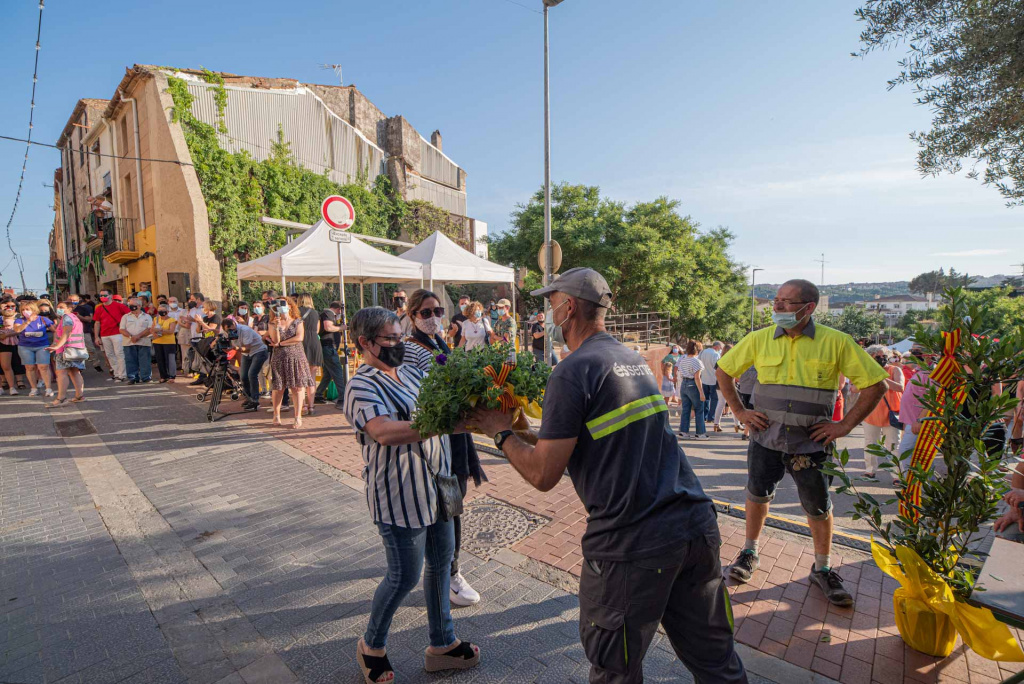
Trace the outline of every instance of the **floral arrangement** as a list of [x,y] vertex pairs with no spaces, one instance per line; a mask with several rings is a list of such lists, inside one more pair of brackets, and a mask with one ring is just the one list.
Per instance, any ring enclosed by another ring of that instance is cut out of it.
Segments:
[[447,354],[435,354],[434,365],[421,386],[413,427],[423,435],[452,433],[458,424],[477,406],[525,413],[532,417],[539,417],[545,389],[551,370],[546,364],[538,362],[531,353],[516,353],[511,344],[470,350],[456,349]]

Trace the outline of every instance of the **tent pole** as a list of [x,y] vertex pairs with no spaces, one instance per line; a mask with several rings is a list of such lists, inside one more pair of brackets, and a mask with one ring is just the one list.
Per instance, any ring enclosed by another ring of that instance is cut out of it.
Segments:
[[[337,246],[340,294],[341,298],[343,322],[346,322],[347,310],[344,283],[344,273],[342,253],[342,243],[338,241]],[[347,324],[342,329],[342,343],[343,357],[345,361],[343,364],[343,373],[347,385],[348,378],[347,345]]]
[[514,347],[518,347],[518,339],[520,331],[518,323],[516,320],[517,315],[516,302],[516,291],[515,280],[511,284],[511,301],[512,309],[510,313],[516,326],[516,336],[513,342]]
[[365,308],[364,291],[364,283],[360,282],[360,308]]
[[281,280],[281,288],[282,286],[281,296],[283,297],[287,296],[286,285],[286,279],[284,275],[282,275]]

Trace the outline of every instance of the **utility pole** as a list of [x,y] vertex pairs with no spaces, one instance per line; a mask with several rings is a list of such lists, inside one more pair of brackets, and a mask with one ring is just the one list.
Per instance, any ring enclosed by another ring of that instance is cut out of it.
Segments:
[[820,285],[823,286],[825,285],[824,268],[826,263],[828,263],[824,258],[824,253],[821,253],[821,258],[815,261],[821,264],[821,278]]
[[[544,52],[543,66],[544,72],[544,240],[545,265],[542,284],[547,287],[552,281],[553,251],[551,229],[551,189],[550,156],[550,88],[549,65],[549,8],[559,5],[563,0],[543,0]],[[544,346],[545,362],[550,364],[552,352],[551,328],[554,324],[551,315],[550,299],[545,296],[545,327]]]
[[750,331],[753,332],[754,328],[754,321],[756,305],[755,288],[756,273],[765,269],[757,268],[753,268],[751,274],[751,318]]

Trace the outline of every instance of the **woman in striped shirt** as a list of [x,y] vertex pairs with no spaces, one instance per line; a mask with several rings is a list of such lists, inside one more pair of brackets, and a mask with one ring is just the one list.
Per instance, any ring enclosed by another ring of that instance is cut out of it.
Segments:
[[[407,341],[405,363],[417,367],[426,374],[436,366],[435,356],[450,354],[450,349],[440,334],[443,329],[442,320],[444,310],[436,293],[422,289],[414,291],[408,301],[408,310],[413,322],[412,332]],[[453,474],[457,476],[463,497],[467,494],[468,481],[471,476],[478,487],[485,479],[472,438],[469,434],[450,435]],[[458,606],[476,605],[481,598],[461,573],[459,563],[462,535],[462,525],[461,516],[455,516],[453,522],[455,543],[451,568],[450,591],[450,602]]]
[[430,646],[426,652],[425,666],[428,671],[471,668],[479,663],[479,648],[456,638],[450,611],[450,573],[454,544],[453,523],[439,518],[438,497],[432,474],[449,475],[452,467],[449,436],[422,437],[410,425],[424,373],[412,365],[403,365],[406,349],[396,314],[378,306],[357,311],[351,322],[352,337],[364,361],[346,387],[344,411],[360,442],[365,466],[363,471],[367,504],[382,539],[387,561],[387,572],[374,594],[368,627],[357,647],[357,660],[367,684],[393,681],[395,675],[386,655],[386,642],[393,615],[419,581],[425,558],[424,589],[428,617]]
[[703,349],[703,345],[695,340],[690,340],[686,347],[686,355],[679,359],[676,364],[676,372],[678,387],[678,392],[681,403],[680,438],[691,439],[689,431],[690,419],[690,411],[694,413],[696,425],[696,435],[692,438],[702,440],[708,440],[703,413],[703,403],[705,399],[701,377],[703,365],[697,356]]

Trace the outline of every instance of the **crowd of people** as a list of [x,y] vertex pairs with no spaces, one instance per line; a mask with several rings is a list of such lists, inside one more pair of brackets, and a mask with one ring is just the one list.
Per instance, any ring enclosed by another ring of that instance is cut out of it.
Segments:
[[[552,322],[573,352],[554,369],[546,389],[544,417],[538,432],[513,425],[511,414],[478,409],[451,434],[424,436],[411,427],[420,387],[439,354],[515,341],[518,328],[508,299],[483,304],[463,295],[454,316],[447,317],[442,298],[430,290],[396,291],[391,306],[359,309],[349,324],[339,301],[318,312],[310,295],[287,296],[271,290],[227,310],[194,292],[183,305],[175,298],[140,292],[125,299],[106,290],[53,303],[48,298],[6,297],[0,302],[0,369],[8,392],[53,397],[48,407],[84,400],[83,372],[89,359],[111,382],[150,383],[195,376],[192,385],[209,385],[209,367],[199,359],[216,339],[233,345],[245,412],[258,411],[268,395],[275,426],[290,408],[295,428],[321,404],[334,401],[353,428],[363,456],[366,506],[381,538],[388,568],[374,594],[366,629],[356,648],[357,663],[367,684],[394,681],[386,644],[394,615],[422,577],[430,638],[423,660],[427,671],[474,668],[481,660],[481,648],[457,637],[451,607],[471,605],[483,600],[460,572],[461,504],[471,478],[478,486],[486,479],[470,429],[487,435],[529,485],[547,492],[567,473],[588,511],[580,586],[580,635],[594,682],[641,682],[643,658],[660,623],[681,660],[699,681],[747,682],[735,648],[719,555],[721,542],[714,510],[679,443],[684,439],[708,440],[731,411],[734,430],[748,440],[745,543],[727,572],[737,582],[750,582],[760,566],[759,540],[779,484],[788,474],[793,480],[813,538],[814,556],[808,578],[834,606],[851,606],[855,601],[831,563],[833,512],[829,481],[822,469],[840,439],[861,425],[864,439],[864,477],[874,478],[879,464],[867,447],[880,443],[901,452],[912,449],[920,429],[929,368],[916,365],[921,349],[901,355],[882,345],[861,346],[849,336],[813,321],[820,293],[808,280],[788,280],[773,299],[773,326],[750,333],[734,345],[693,340],[672,347],[662,361],[660,388],[646,360],[608,334],[603,323],[612,299],[606,280],[592,269],[571,269],[534,295],[550,298]],[[1024,465],[1016,470],[997,531],[1024,539]],[[1024,406],[987,428],[985,442],[992,448],[1022,449]],[[525,324],[521,340],[543,362],[546,319],[539,311]],[[349,341],[362,361],[348,379]],[[669,425],[670,405],[681,409],[678,432]],[[1024,400],[1024,381],[992,392],[1011,391]]]

